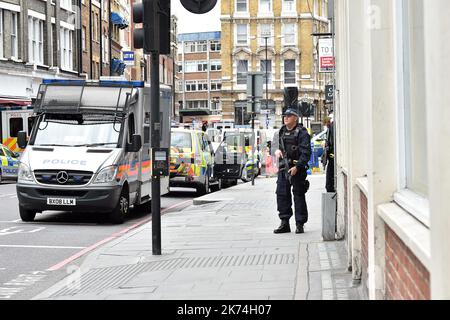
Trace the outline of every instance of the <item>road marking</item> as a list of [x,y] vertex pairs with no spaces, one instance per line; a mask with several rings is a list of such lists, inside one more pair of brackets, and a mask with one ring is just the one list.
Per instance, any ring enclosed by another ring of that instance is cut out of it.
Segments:
[[42,227],[30,230],[18,229],[18,227],[9,227],[11,228],[0,229],[0,236],[2,236],[16,234],[22,233],[23,234],[35,233],[41,231],[45,229],[45,227]]
[[39,248],[46,249],[84,249],[87,247],[81,247],[63,246],[42,246],[24,245],[0,245],[0,248],[32,248],[41,249]]
[[[105,239],[102,240],[89,247],[88,247],[65,260],[47,269],[47,271],[56,271],[75,260],[84,255],[92,251],[100,246],[125,234],[136,228],[140,227],[142,225],[151,221],[151,218],[146,218],[137,223],[118,232]],[[160,212],[165,213],[170,210],[192,201],[193,200],[186,200],[186,201],[176,204],[165,209]]]
[[41,281],[47,276],[46,272],[42,271],[36,271],[26,274],[21,274],[16,278],[8,282],[1,285],[0,288],[0,299],[10,299],[27,288],[32,286]]

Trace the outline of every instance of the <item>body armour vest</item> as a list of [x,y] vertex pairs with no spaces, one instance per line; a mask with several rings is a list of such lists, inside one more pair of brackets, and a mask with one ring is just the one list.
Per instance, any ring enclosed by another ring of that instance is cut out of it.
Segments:
[[300,155],[298,146],[299,144],[299,136],[302,129],[299,125],[295,130],[291,131],[285,131],[282,137],[286,150],[284,151],[287,153],[289,161],[298,160]]

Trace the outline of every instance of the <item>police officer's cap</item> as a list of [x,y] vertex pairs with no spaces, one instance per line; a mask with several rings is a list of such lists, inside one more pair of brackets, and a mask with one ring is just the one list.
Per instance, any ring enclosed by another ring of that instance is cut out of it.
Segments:
[[292,108],[288,108],[284,113],[283,115],[286,116],[297,116],[295,117],[299,118],[299,114],[298,111]]

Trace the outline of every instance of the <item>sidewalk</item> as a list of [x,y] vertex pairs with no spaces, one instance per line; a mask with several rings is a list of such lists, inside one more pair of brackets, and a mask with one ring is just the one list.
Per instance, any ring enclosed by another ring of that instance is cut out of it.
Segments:
[[[311,188],[307,198],[311,220],[305,227],[306,234],[301,235],[291,234],[275,235],[273,231],[279,224],[276,208],[275,178],[258,178],[254,187],[248,183],[195,199],[193,205],[180,212],[168,213],[162,217],[162,256],[152,256],[152,241],[151,222],[102,247],[88,256],[78,271],[33,299],[81,299],[112,300],[116,299],[225,300],[265,300],[269,299],[286,300],[360,300],[358,289],[352,287],[351,273],[347,271],[345,242],[323,242],[321,236],[321,196],[325,182],[325,176],[310,176]],[[295,231],[295,221],[291,218],[291,226]]]

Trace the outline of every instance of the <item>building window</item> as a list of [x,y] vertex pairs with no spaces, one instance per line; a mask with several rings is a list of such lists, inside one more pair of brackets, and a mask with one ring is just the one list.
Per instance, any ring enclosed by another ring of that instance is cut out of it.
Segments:
[[[272,61],[270,60],[261,60],[260,63],[260,71],[264,74],[263,76],[264,80],[264,84],[272,84]],[[267,77],[267,81],[266,79]]]
[[284,45],[296,45],[296,24],[292,23],[288,23],[290,24],[284,24],[283,27],[283,35]]
[[82,50],[84,51],[88,50],[86,48],[86,28],[84,25],[82,28]]
[[248,38],[247,35],[248,28],[247,24],[237,24],[236,28],[237,40],[237,45],[247,45]]
[[73,38],[73,31],[69,30],[65,28],[60,28],[60,46],[61,64],[61,68],[67,70],[73,70],[73,52],[72,48]]
[[11,15],[11,58],[19,59],[19,42],[17,38],[18,30],[19,14],[15,12],[12,12]]
[[197,43],[197,51],[195,52],[207,52],[208,46],[207,41],[201,41]]
[[177,85],[177,91],[179,92],[183,92],[183,81],[179,80],[176,81]]
[[197,88],[196,81],[186,81],[185,83],[186,87],[186,91],[188,92],[197,91]]
[[236,12],[239,13],[246,13],[248,12],[247,5],[247,0],[236,0]]
[[208,101],[204,100],[196,100],[194,101],[186,101],[186,108],[184,109],[208,109]]
[[185,64],[185,73],[196,72],[197,70],[197,61],[186,61]]
[[210,88],[211,86],[211,91],[220,91],[221,89],[221,81],[219,80],[211,80],[211,83]]
[[107,35],[106,34],[102,36],[103,38],[103,43],[102,48],[103,54],[103,58],[102,60],[104,64],[107,64],[109,61],[109,39]]
[[60,0],[60,4],[61,8],[68,9],[66,10],[71,10],[72,5],[71,0]]
[[215,52],[217,52],[221,51],[221,42],[219,41],[211,41],[210,44],[210,51]]
[[197,90],[200,91],[208,91],[208,85],[207,81],[198,81]]
[[0,9],[0,57],[3,57],[3,11],[4,10]]
[[291,13],[296,11],[295,8],[295,0],[283,0],[283,4],[282,11],[287,13]]
[[206,61],[198,61],[197,64],[197,71],[199,72],[203,72],[208,71],[208,62]]
[[296,61],[294,60],[288,59],[290,60],[284,60],[284,83],[287,84],[295,84],[296,82],[296,65],[295,67]]
[[260,35],[259,39],[260,43],[260,46],[265,46],[266,42],[265,38],[266,39],[267,37],[267,45],[273,45],[273,35],[272,30],[273,32],[273,26],[270,24],[260,24]]
[[259,12],[262,13],[271,13],[272,11],[272,0],[260,0],[259,3]]
[[238,61],[237,70],[237,84],[240,85],[247,84],[248,65],[248,60],[240,60]]
[[405,146],[403,159],[406,162],[400,166],[405,169],[404,178],[404,187],[414,192],[423,196],[428,196],[428,164],[427,157],[428,153],[427,146],[427,128],[426,113],[424,109],[426,105],[426,99],[424,90],[425,86],[425,57],[424,53],[425,47],[423,21],[424,17],[423,12],[424,1],[416,0],[404,0],[402,9],[403,15],[403,42],[402,46],[403,50],[403,94],[401,94],[403,102],[403,111],[404,143],[399,144]]
[[211,64],[210,70],[213,71],[218,71],[222,70],[221,61],[222,60],[213,60],[209,63]]
[[[28,19],[28,26],[29,32],[28,37],[29,41],[28,42],[29,46],[28,50],[29,56],[29,62],[37,64],[43,64],[43,21],[33,17],[29,16]],[[16,17],[16,25],[17,23],[17,15]],[[16,37],[17,41],[17,35]]]
[[185,54],[186,53],[194,53],[196,49],[196,47],[195,42],[185,42],[184,47]]

